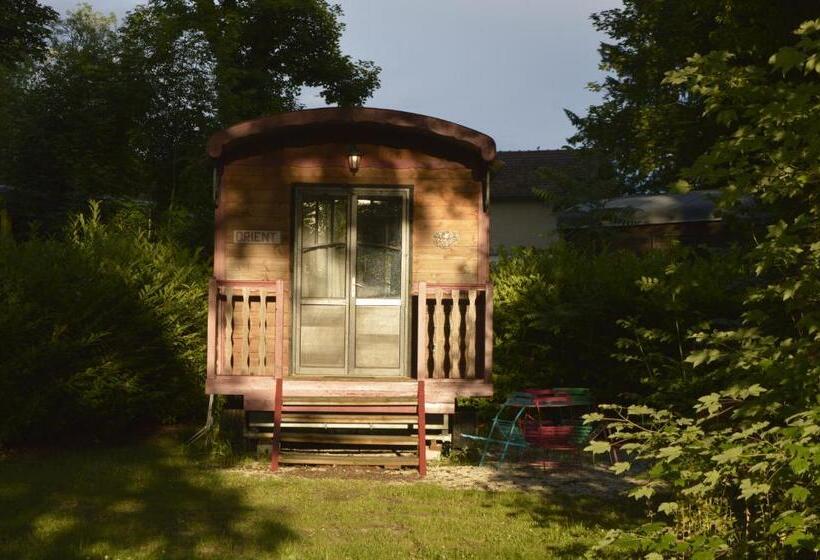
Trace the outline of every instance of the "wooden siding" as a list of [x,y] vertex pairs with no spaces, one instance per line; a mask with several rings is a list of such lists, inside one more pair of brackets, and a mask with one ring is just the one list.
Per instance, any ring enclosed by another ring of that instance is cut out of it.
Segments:
[[[293,188],[295,184],[412,186],[412,282],[471,284],[486,282],[487,273],[486,244],[488,217],[481,207],[482,184],[480,175],[462,163],[400,148],[359,144],[358,148],[363,155],[360,170],[354,175],[347,168],[347,145],[326,144],[315,146],[279,149],[230,161],[222,168],[216,234],[215,276],[225,280],[283,280],[290,285],[292,272]],[[273,230],[281,232],[281,245],[233,244],[234,230]],[[284,373],[289,372],[291,339],[291,308],[288,289],[284,310]],[[436,246],[434,232],[452,231],[459,239],[449,248]]]

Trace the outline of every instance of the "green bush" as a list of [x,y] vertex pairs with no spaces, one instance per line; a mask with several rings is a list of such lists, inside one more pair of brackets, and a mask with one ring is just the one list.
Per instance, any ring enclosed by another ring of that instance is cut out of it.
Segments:
[[93,202],[89,214],[76,216],[64,239],[35,238],[18,243],[7,238],[0,241],[0,392],[4,411],[0,418],[0,443],[7,444],[52,439],[78,438],[111,439],[190,413],[203,402],[201,385],[204,372],[207,269],[203,257],[166,240],[153,240],[127,216],[120,215],[110,224],[101,223],[99,205]]
[[681,247],[641,254],[620,250],[593,251],[561,243],[546,249],[520,249],[502,256],[494,268],[496,384],[501,394],[526,387],[589,386],[599,399],[622,401],[650,395],[663,404],[686,402],[684,396],[701,385],[691,374],[692,365],[684,362],[690,342],[687,332],[712,317],[737,318],[741,304],[734,286],[745,278],[736,250],[694,250]]
[[612,530],[598,547],[599,552],[616,546],[648,559],[679,558],[807,558],[820,549],[820,509],[816,500],[820,484],[820,407],[806,410],[782,420],[772,419],[761,413],[751,421],[743,422],[732,414],[755,402],[766,390],[757,384],[744,388],[735,388],[703,396],[694,408],[695,416],[682,416],[644,406],[604,406],[602,412],[587,415],[586,422],[606,421],[610,430],[610,441],[593,442],[588,450],[607,453],[611,442],[617,442],[625,460],[614,464],[612,468],[616,473],[630,472],[634,462],[650,463],[651,467],[630,494],[648,504],[650,521],[634,531]]

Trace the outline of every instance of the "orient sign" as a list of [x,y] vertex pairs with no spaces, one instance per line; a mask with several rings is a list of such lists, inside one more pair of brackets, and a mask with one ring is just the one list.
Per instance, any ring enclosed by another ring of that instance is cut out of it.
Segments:
[[233,241],[238,244],[281,244],[281,231],[257,230],[234,230]]

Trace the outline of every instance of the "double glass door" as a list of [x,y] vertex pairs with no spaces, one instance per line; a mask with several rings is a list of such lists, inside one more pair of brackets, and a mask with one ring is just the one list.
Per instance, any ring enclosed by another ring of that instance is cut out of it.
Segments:
[[398,188],[332,188],[305,186],[296,190],[294,314],[294,371],[299,374],[377,376],[402,375],[407,369],[407,304],[409,279],[408,262],[408,190]]

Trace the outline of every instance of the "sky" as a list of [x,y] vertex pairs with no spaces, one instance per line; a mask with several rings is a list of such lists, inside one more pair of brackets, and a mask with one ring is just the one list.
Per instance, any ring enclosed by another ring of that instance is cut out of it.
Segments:
[[[574,131],[564,113],[564,108],[583,114],[588,106],[599,101],[599,95],[585,90],[586,83],[602,79],[597,48],[603,37],[593,29],[589,16],[593,12],[620,6],[620,0],[341,0],[346,28],[342,40],[342,51],[355,59],[372,60],[381,67],[381,87],[366,104],[370,106],[416,112],[456,122],[493,136],[500,150],[560,148]],[[137,4],[138,0],[89,0],[97,11],[114,13],[120,18]],[[315,90],[305,90],[301,100],[308,108],[325,105]],[[62,13],[77,6],[77,0],[42,0]]]

